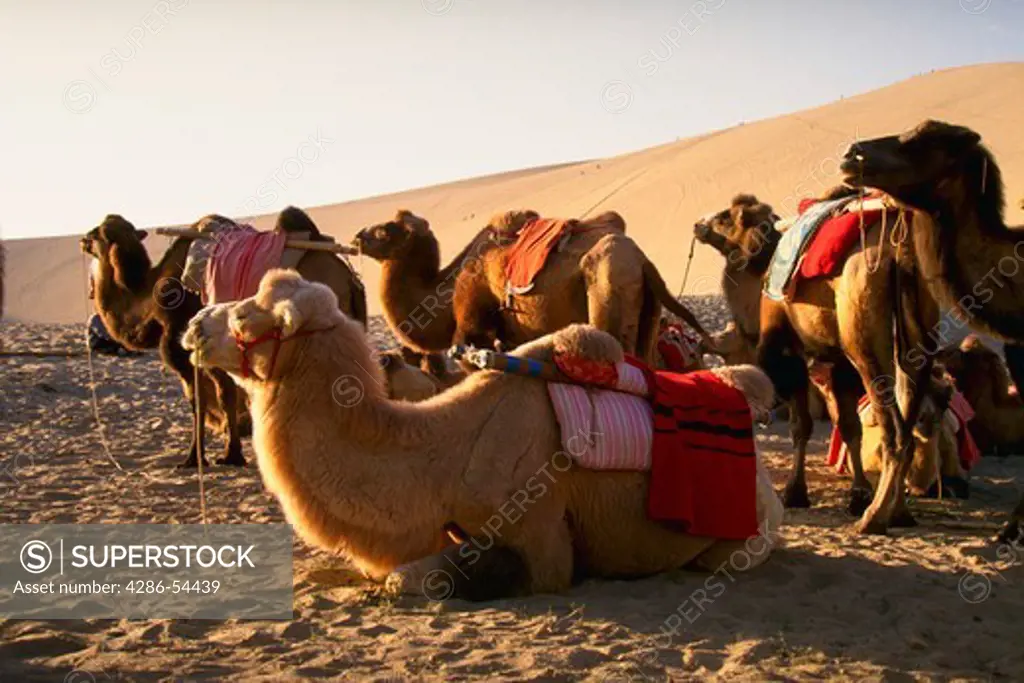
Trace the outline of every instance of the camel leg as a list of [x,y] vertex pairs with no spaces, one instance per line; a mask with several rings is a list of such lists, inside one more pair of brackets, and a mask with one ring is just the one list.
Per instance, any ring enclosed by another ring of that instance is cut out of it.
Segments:
[[813,431],[813,419],[810,414],[808,393],[806,389],[797,393],[790,402],[790,425],[791,437],[794,444],[794,463],[792,472],[784,491],[783,500],[786,507],[791,508],[807,508],[811,507],[807,488],[805,467],[807,446]]
[[761,314],[762,335],[757,348],[757,364],[770,378],[780,399],[789,401],[791,433],[794,444],[794,466],[784,490],[783,501],[787,508],[806,508],[810,506],[805,474],[806,447],[813,430],[813,421],[809,412],[809,376],[805,360],[794,351],[795,340],[784,310],[780,305],[763,300]]
[[933,364],[930,357],[922,368],[917,369],[913,377],[901,373],[899,381],[903,389],[902,393],[906,397],[907,409],[903,420],[905,427],[903,437],[907,440],[903,443],[897,442],[899,458],[899,466],[894,506],[889,526],[898,527],[913,527],[918,525],[907,504],[906,487],[906,478],[913,460],[915,447],[914,428],[918,421],[923,407],[925,395],[930,385]]
[[852,365],[847,362],[838,362],[832,369],[832,389],[836,399],[837,414],[837,427],[846,446],[853,475],[849,496],[848,509],[849,513],[856,516],[861,516],[870,504],[872,497],[872,488],[864,473],[861,454],[862,444],[862,426],[858,409],[858,401],[863,389],[861,379]]
[[1010,544],[1018,543],[1024,540],[1024,495],[1022,495],[1007,524],[1001,532],[998,538],[999,542]]
[[882,470],[874,496],[856,527],[859,533],[884,535],[887,531],[896,498],[897,477],[900,470],[896,445],[901,442],[902,434],[907,431],[902,424],[903,417],[896,399],[895,380],[869,355],[858,362],[852,357],[871,401],[871,407],[881,428]]
[[[191,396],[190,401],[193,424],[193,432],[189,453],[184,460],[177,467],[182,468],[194,468],[198,466],[198,455],[200,448],[204,445],[205,431],[204,427],[205,413],[199,394],[202,385],[196,386],[194,380],[194,368],[189,359],[189,353],[179,344],[180,330],[165,331],[160,342],[160,351],[163,361],[173,369],[190,389]],[[196,401],[199,401],[200,413],[197,418]],[[205,458],[203,464],[207,465]]]
[[224,413],[228,429],[228,435],[224,457],[218,460],[218,464],[236,466],[245,466],[246,462],[242,450],[238,424],[238,388],[228,374],[220,371],[212,371],[211,376],[215,386],[217,398]]

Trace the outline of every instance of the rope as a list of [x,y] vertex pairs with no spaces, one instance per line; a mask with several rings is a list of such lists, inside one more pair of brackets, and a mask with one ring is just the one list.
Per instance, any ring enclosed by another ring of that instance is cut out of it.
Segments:
[[684,272],[684,276],[682,282],[677,298],[682,297],[688,278],[691,266],[695,253],[695,247],[697,240],[696,235],[694,235],[691,240],[690,248],[686,267]]
[[[136,474],[153,483],[170,484],[180,484],[180,480],[160,478],[143,471],[129,471],[122,466],[113,454],[111,446],[106,436],[106,426],[103,421],[100,413],[96,388],[97,385],[92,352],[88,338],[88,325],[86,325],[85,342],[88,367],[92,409],[97,432],[105,455],[119,472],[127,476]],[[83,299],[88,316],[90,307],[87,290],[83,290]],[[86,265],[86,258],[84,254],[81,263],[83,274],[85,278],[89,277],[88,269]],[[86,287],[90,284],[86,278]]]
[[202,361],[200,352],[197,348],[194,366],[194,392],[196,416],[195,417],[196,423],[195,441],[197,449],[197,467],[201,520],[204,526],[208,524],[205,496],[204,481],[204,467],[205,451],[204,447],[205,425],[203,420],[201,370]]
[[[86,348],[86,354],[88,363],[89,379],[92,406],[96,427],[104,453],[118,471],[127,472],[114,456],[111,449],[105,433],[105,426],[102,421],[100,414],[96,389],[96,381],[92,351],[88,335],[88,316],[86,322],[84,339]],[[89,287],[89,272],[84,253],[81,262],[82,272],[86,279],[86,287]],[[89,307],[88,288],[83,293],[86,310],[88,315]]]

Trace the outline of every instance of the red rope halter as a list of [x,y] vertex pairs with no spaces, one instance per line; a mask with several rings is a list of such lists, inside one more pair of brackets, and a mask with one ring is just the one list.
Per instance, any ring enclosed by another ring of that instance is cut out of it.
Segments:
[[248,356],[249,352],[257,346],[267,341],[274,340],[274,346],[266,376],[258,379],[268,379],[272,376],[278,354],[281,346],[284,342],[289,341],[334,329],[334,326],[313,330],[300,330],[287,337],[282,337],[282,331],[280,327],[271,328],[253,340],[245,340],[237,331],[234,336],[236,346],[241,353],[242,358],[241,365],[241,373],[243,378],[247,379],[253,375],[253,369]]

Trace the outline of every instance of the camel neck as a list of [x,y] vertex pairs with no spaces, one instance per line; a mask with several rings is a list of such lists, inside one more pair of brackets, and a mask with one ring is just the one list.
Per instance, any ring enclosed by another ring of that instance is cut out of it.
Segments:
[[291,358],[300,360],[282,370],[288,373],[282,380],[257,386],[251,393],[255,420],[254,444],[261,473],[269,489],[280,499],[289,520],[309,542],[340,551],[371,575],[381,575],[395,566],[434,553],[446,513],[437,501],[445,497],[443,480],[451,478],[421,438],[428,438],[430,433],[413,406],[390,404],[375,383],[382,380],[380,373],[369,374],[359,367],[373,362],[368,353],[357,363],[341,357],[322,336],[297,343]]
[[986,157],[984,170],[957,183],[941,183],[936,185],[937,196],[933,198],[927,211],[914,211],[912,231],[919,262],[926,279],[937,291],[939,300],[955,308],[974,325],[998,337],[1024,340],[1024,318],[1020,304],[1024,297],[1024,231],[1007,228],[1002,217],[1002,184],[998,168]]
[[423,248],[410,250],[400,259],[385,261],[382,266],[381,290],[382,306],[390,327],[403,344],[425,351],[443,350],[450,346],[455,332],[455,321],[452,304],[455,282],[458,271],[446,269],[447,275],[440,271],[436,249]]

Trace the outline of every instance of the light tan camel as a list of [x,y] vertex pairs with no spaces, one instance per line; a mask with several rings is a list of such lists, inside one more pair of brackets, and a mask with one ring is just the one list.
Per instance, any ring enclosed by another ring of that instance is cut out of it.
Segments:
[[988,347],[975,335],[969,335],[958,345],[952,345],[941,351],[938,358],[975,412],[975,417],[970,421],[972,435],[982,453],[1007,455],[1024,453],[1024,403],[1018,393],[1011,391],[1012,381],[1005,363],[1000,355]]
[[427,221],[407,211],[399,211],[394,220],[362,230],[352,242],[363,252],[382,263],[381,293],[383,310],[390,327],[402,344],[421,351],[440,351],[458,343],[490,348],[497,339],[510,348],[574,323],[588,322],[614,335],[627,351],[653,362],[662,305],[681,318],[707,340],[708,336],[692,312],[673,298],[656,268],[624,231],[624,224],[618,214],[607,213],[581,223],[587,229],[571,237],[562,249],[553,251],[529,294],[514,297],[510,307],[505,306],[505,264],[509,255],[508,235],[536,213],[530,212],[508,212],[495,217],[448,266],[441,270],[439,245]]
[[[266,275],[255,298],[206,309],[191,322],[183,344],[201,350],[204,360],[238,377],[242,359],[234,335],[250,340],[278,329],[283,340],[273,361],[274,344],[259,344],[248,352],[253,374],[242,381],[251,395],[256,422],[253,442],[263,479],[302,538],[320,548],[343,554],[368,576],[380,579],[395,571],[392,581],[402,590],[424,591],[428,579],[447,569],[454,586],[444,594],[480,599],[566,590],[574,576],[641,577],[677,567],[713,568],[745,544],[679,533],[646,518],[647,473],[583,470],[561,449],[559,429],[545,384],[535,379],[481,370],[437,397],[416,404],[388,401],[379,383],[382,372],[372,358],[362,329],[338,311],[331,291],[288,272],[274,271]],[[621,360],[622,349],[611,337],[588,326],[576,326],[520,347],[516,355],[551,361],[555,349],[607,360]],[[749,366],[723,370],[721,377],[742,390],[758,411],[773,402],[771,385],[763,373]],[[770,491],[759,499],[759,517],[770,530],[781,525],[782,506]],[[744,569],[764,561],[771,544],[756,536],[745,548]],[[446,548],[446,532],[463,542]],[[339,391],[338,378],[349,378]]]
[[387,398],[394,400],[402,400],[410,402],[415,402],[425,400],[440,393],[444,388],[440,381],[418,367],[408,364],[404,359],[401,351],[394,350],[378,353],[376,358],[384,372]]
[[[179,341],[189,319],[201,308],[200,298],[183,286],[181,279],[191,239],[175,239],[157,264],[153,267],[143,242],[147,235],[119,215],[108,215],[100,225],[89,232],[80,242],[81,251],[99,260],[94,284],[94,299],[98,313],[111,336],[127,348],[134,350],[159,348],[164,363],[178,375],[194,408],[194,368]],[[365,324],[365,295],[362,285],[344,262],[328,252],[309,251],[299,262],[299,272],[312,280],[324,282],[336,292],[346,311]],[[225,456],[219,462],[230,465],[244,465],[237,416],[246,412],[233,381],[224,373],[215,371],[209,374],[217,398],[209,413],[222,423],[227,436]],[[306,213],[295,207],[288,207],[279,215],[275,229],[288,232],[308,232],[314,240],[323,238]],[[196,467],[203,436],[204,419],[195,424],[189,453],[181,466]],[[225,217],[212,215],[199,220],[193,227],[209,221],[232,222]],[[203,396],[211,397],[210,393],[204,389]]]
[[[1009,228],[1004,221],[1005,200],[1002,174],[992,154],[981,143],[981,136],[969,128],[929,119],[906,133],[859,142],[851,146],[841,168],[849,185],[879,188],[912,210],[910,250],[918,270],[930,293],[942,304],[956,312],[960,322],[1007,342],[1004,348],[1007,365],[1019,391],[1024,385],[1024,237],[1022,227]],[[916,324],[914,344],[903,354],[908,365],[927,365],[946,342],[939,321],[925,317]],[[1022,497],[1001,537],[1013,540],[1021,534],[1024,523],[1024,501]]]
[[[893,248],[888,241],[880,244],[881,221],[867,228],[866,250],[858,245],[848,257],[841,271],[834,277],[800,281],[790,301],[781,302],[758,296],[758,323],[753,323],[754,292],[761,292],[762,280],[780,239],[773,225],[779,220],[771,208],[752,195],[737,195],[729,208],[701,220],[695,228],[696,236],[721,251],[728,259],[722,286],[736,311],[736,322],[748,340],[758,339],[757,362],[771,376],[780,396],[790,402],[790,421],[795,450],[794,468],[783,495],[787,507],[809,507],[805,470],[806,448],[814,426],[810,411],[808,363],[829,368],[833,418],[849,450],[852,475],[849,509],[852,514],[865,513],[857,528],[863,532],[883,533],[894,516],[896,525],[914,524],[901,493],[888,496],[877,495],[870,507],[871,487],[863,472],[860,457],[862,430],[856,404],[867,387],[873,390],[876,410],[887,413],[879,418],[894,447],[897,436],[905,449],[912,445],[896,400],[896,370],[893,364],[893,305],[890,296],[894,267]],[[886,215],[886,235],[890,232],[898,214],[893,210]],[[853,191],[845,187],[827,193],[822,199],[831,199]],[[915,394],[907,389],[901,393],[908,402]],[[920,412],[920,399],[914,406],[915,416]]]

